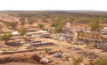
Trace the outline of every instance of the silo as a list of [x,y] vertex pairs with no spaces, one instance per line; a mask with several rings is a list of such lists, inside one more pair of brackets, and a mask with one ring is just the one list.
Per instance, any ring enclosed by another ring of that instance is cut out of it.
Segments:
[[73,37],[73,44],[76,44],[77,42],[77,37]]

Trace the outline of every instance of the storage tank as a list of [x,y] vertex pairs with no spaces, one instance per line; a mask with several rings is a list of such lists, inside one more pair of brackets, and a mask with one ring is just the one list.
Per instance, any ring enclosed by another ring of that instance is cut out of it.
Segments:
[[73,44],[76,44],[77,42],[77,37],[73,37]]

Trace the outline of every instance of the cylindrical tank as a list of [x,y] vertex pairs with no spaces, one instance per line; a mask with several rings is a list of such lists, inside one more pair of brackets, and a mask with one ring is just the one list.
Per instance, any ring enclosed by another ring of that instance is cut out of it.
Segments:
[[73,37],[73,43],[76,44],[77,42],[77,37]]

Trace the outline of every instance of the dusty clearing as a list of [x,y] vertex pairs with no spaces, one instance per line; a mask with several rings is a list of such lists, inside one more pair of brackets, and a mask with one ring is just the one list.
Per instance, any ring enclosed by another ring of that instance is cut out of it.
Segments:
[[[21,53],[7,54],[1,54],[0,57],[1,59],[7,57],[19,57],[19,59],[21,55],[22,56],[27,57],[27,56],[36,54],[38,52],[44,52],[44,48],[45,49],[48,48],[53,50],[51,51],[57,51],[62,50],[63,52],[63,54],[68,54],[66,55],[70,56],[69,61],[61,61],[60,59],[53,57],[55,55],[51,54],[53,55],[46,55],[46,58],[49,58],[57,62],[58,63],[54,65],[71,65],[73,63],[72,56],[77,57],[83,56],[81,54],[77,54],[77,52],[81,52],[85,51],[90,52],[94,52],[100,56],[101,55],[103,56],[107,54],[107,52],[102,52],[101,50],[95,49],[91,49],[85,48],[85,45],[77,45],[69,44],[68,42],[64,41],[61,42],[56,40],[50,39],[41,38],[37,38],[35,39],[31,39],[37,41],[39,41],[37,40],[44,42],[53,42],[54,44],[55,45],[41,46],[37,47],[37,50],[30,52]],[[39,19],[37,20],[39,21],[30,26],[27,24],[23,27],[26,27],[27,29],[34,30],[38,30],[39,28],[37,26],[38,23],[43,23],[45,26],[45,28],[50,28],[50,24],[51,24],[50,22],[46,23],[44,23]],[[23,65],[45,65],[43,64],[38,64],[40,63],[34,64],[36,63],[30,63],[26,61],[26,62],[19,61],[17,62],[11,61],[13,62],[5,62],[1,64],[0,65],[20,65],[18,64]],[[15,23],[15,21],[19,22],[19,17],[13,17],[8,16],[4,17],[5,18],[0,17],[0,20],[9,21],[14,21]],[[80,29],[85,29],[83,28],[89,25],[86,24],[71,24],[71,29],[77,29],[78,27],[79,25],[80,27]],[[20,29],[21,25],[19,23],[15,30],[11,29],[12,28],[7,28],[4,26],[3,30],[4,32],[9,31],[16,31],[19,27]],[[77,46],[83,50],[74,50],[68,49],[65,47],[74,47],[72,46]],[[19,50],[17,51],[26,50],[26,46],[22,45],[24,46],[19,46]],[[88,64],[88,60],[89,61],[88,57],[85,57],[83,60],[84,63]],[[38,56],[43,57],[42,55],[38,55]],[[0,24],[3,24],[4,25],[1,21]],[[16,41],[16,40],[10,40],[12,41]],[[104,26],[107,24],[103,24]],[[2,42],[0,41],[0,43],[4,43]],[[43,49],[43,50],[39,50],[39,49]],[[17,39],[18,42],[19,39]],[[95,60],[98,58],[94,59]],[[21,38],[20,40],[22,40]],[[49,65],[51,65],[50,63]]]
[[[76,46],[71,44],[70,44],[65,41],[60,42],[56,40],[50,39],[41,38],[37,38],[32,40],[39,41],[37,40],[44,42],[53,42],[54,44],[55,45],[41,46],[37,47],[37,49],[44,49],[49,48],[47,49],[52,49],[52,51],[57,51],[62,50],[63,52],[63,54],[68,54],[66,55],[70,56],[69,61],[63,61],[57,58],[53,57],[55,55],[51,54],[53,55],[46,55],[46,58],[50,58],[50,59],[55,61],[58,63],[54,65],[66,65],[64,64],[68,65],[71,65],[73,63],[72,56],[76,57],[80,57],[81,55],[82,54],[77,54],[77,52],[81,52],[85,51],[90,52],[95,52],[99,54],[100,55],[106,55],[107,52],[103,53],[100,53],[103,51],[96,49],[89,49],[84,47],[87,45],[75,45],[82,49],[83,50],[73,50],[65,48],[67,47]],[[32,52],[19,53],[11,54],[1,55],[2,59],[4,57],[15,57],[26,56],[24,57],[35,54],[37,52],[44,52],[44,50],[38,51],[36,50]],[[8,65],[14,63],[12,64],[18,65],[15,63],[23,64],[24,62],[23,63],[17,62],[9,62],[11,63],[1,64],[4,65]],[[87,58],[89,57],[84,57],[83,62],[87,64],[88,64],[89,59]],[[31,64],[28,62],[29,65],[34,65],[32,64]],[[26,48],[24,46],[20,48]],[[40,55],[38,56],[42,57],[44,56]],[[98,58],[94,59],[95,60]]]

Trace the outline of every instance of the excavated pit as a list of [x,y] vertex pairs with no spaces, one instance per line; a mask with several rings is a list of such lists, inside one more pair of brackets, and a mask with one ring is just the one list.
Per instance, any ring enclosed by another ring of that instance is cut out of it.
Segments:
[[24,63],[28,63],[39,64],[43,64],[41,63],[40,62],[41,57],[37,56],[38,55],[33,55],[29,57],[12,57],[0,58],[0,64],[4,64],[13,62],[17,63],[18,62]]

